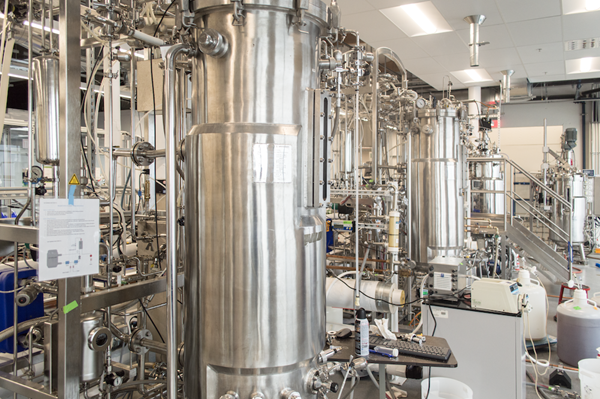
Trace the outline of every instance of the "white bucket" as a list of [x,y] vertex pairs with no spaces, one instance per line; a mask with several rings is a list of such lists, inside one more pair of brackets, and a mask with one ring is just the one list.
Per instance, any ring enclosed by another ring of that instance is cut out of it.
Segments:
[[430,384],[429,399],[473,399],[473,392],[471,388],[465,384],[459,381],[453,379],[441,377],[432,377],[429,383],[429,378],[423,379],[421,386],[421,395],[422,399],[426,399],[429,385]]
[[582,399],[600,399],[600,359],[583,359],[578,362],[580,383],[581,390],[580,394]]

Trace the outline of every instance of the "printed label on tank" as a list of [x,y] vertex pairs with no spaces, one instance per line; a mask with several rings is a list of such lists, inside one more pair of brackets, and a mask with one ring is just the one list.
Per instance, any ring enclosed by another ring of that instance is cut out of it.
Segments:
[[292,146],[288,145],[260,144],[253,144],[253,181],[256,183],[288,183],[292,182]]
[[286,183],[292,181],[291,164],[291,146],[287,145],[275,145],[274,148],[273,160],[274,162],[274,169],[273,182],[282,182]]

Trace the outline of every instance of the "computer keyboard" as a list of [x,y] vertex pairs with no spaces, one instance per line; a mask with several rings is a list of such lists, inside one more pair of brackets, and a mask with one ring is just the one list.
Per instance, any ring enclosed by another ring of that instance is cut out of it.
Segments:
[[418,343],[399,340],[393,341],[377,336],[370,335],[369,339],[371,348],[378,346],[398,349],[399,354],[404,355],[426,358],[436,360],[447,361],[452,351],[448,348],[435,346],[426,344],[420,345]]

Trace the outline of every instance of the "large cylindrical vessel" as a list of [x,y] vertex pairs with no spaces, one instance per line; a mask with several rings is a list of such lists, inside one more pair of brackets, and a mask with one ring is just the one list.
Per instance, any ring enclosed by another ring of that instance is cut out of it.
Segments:
[[[471,184],[471,217],[476,218],[488,219],[492,220],[493,225],[503,230],[504,226],[505,203],[504,192],[504,173],[502,170],[502,161],[496,162],[474,162],[470,164],[469,177]],[[489,158],[501,157],[497,155],[490,155]],[[485,193],[480,191],[487,191]]]
[[[564,173],[557,176],[554,188],[557,193],[572,204],[573,208],[572,214],[564,205],[553,199],[551,220],[565,232],[550,230],[549,236],[552,241],[559,243],[564,243],[568,241],[569,231],[572,227],[572,232],[571,243],[582,243],[586,241],[585,232],[585,226],[587,215],[587,202],[584,191],[584,176],[581,174],[568,174]],[[554,230],[556,226],[552,226]]]
[[425,264],[437,256],[453,257],[459,255],[464,243],[464,203],[463,190],[464,152],[460,140],[460,110],[452,108],[426,108],[418,111],[420,126],[417,132],[413,131],[411,156],[412,164],[410,193],[412,205],[411,212],[411,250],[413,260],[419,264]]
[[59,57],[51,56],[46,55],[34,58],[32,62],[33,106],[36,148],[36,157],[37,161],[43,164],[47,164],[58,165],[59,159]]
[[[331,104],[318,92],[318,40],[326,19],[327,8],[321,1],[263,0],[243,3],[244,11],[236,15],[236,8],[227,0],[202,1],[196,12],[196,25],[220,33],[230,47],[222,57],[205,56],[193,62],[193,127],[186,139],[186,275],[185,366],[185,395],[189,398],[218,398],[230,391],[242,398],[260,397],[278,399],[284,390],[295,391],[306,397],[313,395],[307,377],[324,345],[325,335],[325,272],[324,201],[317,174],[319,159],[316,146],[327,144],[327,126],[317,125],[321,111],[328,113]],[[296,4],[307,7],[297,11]]]

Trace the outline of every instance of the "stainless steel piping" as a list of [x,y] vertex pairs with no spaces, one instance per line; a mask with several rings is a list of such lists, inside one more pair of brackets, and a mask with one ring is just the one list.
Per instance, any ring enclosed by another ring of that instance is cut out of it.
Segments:
[[378,80],[379,76],[379,65],[380,57],[385,57],[394,62],[401,71],[402,81],[402,89],[408,89],[407,71],[397,54],[390,49],[385,47],[380,47],[375,50],[373,62],[373,68],[372,77],[373,81],[372,85],[373,89],[371,107],[371,116],[372,152],[372,177],[376,185],[379,181],[379,164],[380,160],[379,147],[379,135],[378,100],[379,84]]
[[464,18],[464,21],[470,24],[470,66],[475,67],[479,66],[479,48],[482,43],[480,43],[479,32],[479,27],[487,18],[483,15],[472,15]]
[[[131,131],[130,133],[131,143],[132,150],[136,142],[136,127],[135,118],[136,108],[135,104],[136,74],[136,63],[135,48],[131,48],[132,57],[131,58],[130,86],[131,102],[130,116],[131,122]],[[136,237],[136,223],[135,219],[136,207],[136,177],[135,172],[136,170],[134,162],[132,160],[130,169],[131,177],[131,210],[131,231],[132,237]]]
[[177,197],[175,181],[176,181],[176,105],[175,88],[176,78],[175,61],[178,55],[190,53],[191,49],[182,43],[171,47],[167,52],[165,59],[164,90],[163,106],[164,128],[166,136],[166,167],[167,189],[166,203],[167,209],[166,215],[167,251],[167,291],[166,296],[167,304],[167,394],[169,399],[176,399],[178,387],[177,382],[177,328],[176,323],[177,303],[176,299],[177,289],[177,245],[176,241],[177,227],[177,211],[176,207]]

